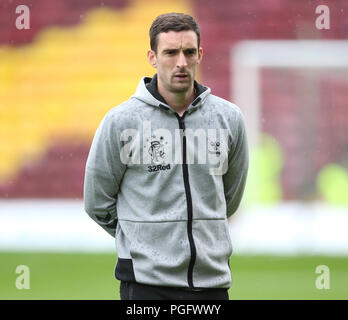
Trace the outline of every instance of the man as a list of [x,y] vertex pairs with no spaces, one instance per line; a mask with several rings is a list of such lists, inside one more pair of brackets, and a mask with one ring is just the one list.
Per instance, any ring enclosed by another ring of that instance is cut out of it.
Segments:
[[147,54],[148,61],[158,71],[153,78],[144,77],[140,82],[135,94],[128,100],[107,113],[96,132],[86,165],[84,197],[86,213],[115,238],[118,257],[115,273],[116,278],[121,280],[120,291],[121,299],[228,299],[228,289],[231,285],[229,260],[232,250],[227,219],[237,210],[243,194],[248,168],[248,157],[247,142],[242,114],[236,105],[211,94],[211,90],[195,81],[196,70],[202,59],[203,50],[200,46],[200,33],[198,25],[190,15],[171,13],[157,16],[150,29],[150,49]]

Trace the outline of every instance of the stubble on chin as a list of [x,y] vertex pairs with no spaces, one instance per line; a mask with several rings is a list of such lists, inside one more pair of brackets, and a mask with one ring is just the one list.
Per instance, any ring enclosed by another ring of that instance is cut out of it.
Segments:
[[193,82],[190,77],[188,80],[189,81],[181,82],[182,83],[174,81],[171,84],[171,92],[178,93],[184,93],[190,90],[193,86]]

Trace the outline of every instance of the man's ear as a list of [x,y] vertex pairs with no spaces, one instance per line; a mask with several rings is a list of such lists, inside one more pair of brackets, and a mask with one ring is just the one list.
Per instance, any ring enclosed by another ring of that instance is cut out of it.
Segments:
[[151,50],[150,48],[147,53],[147,57],[148,61],[152,67],[157,68],[157,62],[156,55],[155,51]]
[[197,64],[200,64],[202,60],[203,56],[203,48],[201,47],[199,47],[198,55],[198,59]]

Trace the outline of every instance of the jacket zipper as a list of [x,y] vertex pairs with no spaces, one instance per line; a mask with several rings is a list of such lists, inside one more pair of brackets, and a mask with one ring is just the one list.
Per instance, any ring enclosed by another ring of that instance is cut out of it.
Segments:
[[188,281],[188,284],[191,289],[194,289],[193,280],[193,268],[195,263],[196,257],[196,249],[193,237],[192,230],[192,218],[193,214],[192,203],[192,199],[189,182],[188,165],[187,166],[186,144],[185,125],[184,118],[187,112],[185,111],[182,117],[176,114],[179,124],[179,128],[183,130],[182,151],[183,149],[183,165],[182,163],[183,171],[183,175],[185,191],[187,202],[187,213],[188,217],[187,230],[190,248],[191,256],[189,264],[187,277]]

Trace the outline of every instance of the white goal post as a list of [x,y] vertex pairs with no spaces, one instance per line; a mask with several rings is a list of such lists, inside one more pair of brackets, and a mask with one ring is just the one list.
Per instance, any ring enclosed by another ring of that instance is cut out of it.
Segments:
[[261,107],[260,90],[260,69],[263,68],[328,68],[348,68],[348,40],[255,40],[249,41],[239,41],[230,51],[231,81],[231,85],[232,101],[240,107],[245,117],[246,125],[248,134],[249,144],[252,148],[258,144],[260,129],[260,111]]

